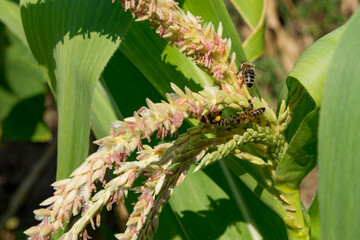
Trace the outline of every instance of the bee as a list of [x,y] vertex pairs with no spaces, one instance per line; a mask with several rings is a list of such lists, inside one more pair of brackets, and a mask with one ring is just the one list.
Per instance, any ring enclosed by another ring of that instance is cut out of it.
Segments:
[[230,125],[230,124],[229,120],[225,119],[221,117],[222,112],[221,111],[219,112],[215,115],[210,115],[209,120],[210,123],[219,127],[225,127],[229,125]]
[[231,121],[234,125],[247,123],[247,122],[255,120],[265,112],[265,108],[263,107],[255,109],[253,109],[253,105],[250,99],[249,101],[251,108],[251,110],[246,110],[248,109],[243,108],[243,112],[237,112],[236,115],[234,115],[230,116]]
[[255,119],[257,118],[265,112],[265,108],[263,107],[259,108],[258,108],[254,110],[249,111],[248,114],[251,119]]
[[247,123],[249,120],[249,119],[245,111],[243,112],[237,112],[236,115],[231,115],[230,118],[231,122],[235,125]]
[[255,120],[265,112],[265,108],[263,107],[255,109],[253,109],[253,105],[251,101],[252,100],[249,100],[250,106],[250,110],[248,109],[243,108],[243,112],[237,112],[233,115],[228,114],[228,119],[223,118],[221,117],[222,113],[222,111],[203,116],[202,117],[200,121],[204,123],[209,123],[218,127],[226,127],[230,125],[233,125],[244,124],[248,122],[253,121]]
[[219,127],[225,127],[230,125],[230,121],[226,119],[224,119],[220,117],[221,118],[216,118],[212,121],[210,122],[213,124]]
[[208,116],[203,116],[200,121],[206,123],[206,122],[210,122],[210,123],[219,127],[225,127],[229,125],[230,125],[230,121],[221,117],[222,112],[221,111],[213,114],[209,114]]
[[[241,77],[243,81],[244,81],[248,88],[250,88],[253,86],[255,79],[255,65],[248,61],[243,61],[240,66],[238,72],[235,74],[238,75],[241,71]],[[262,71],[264,71],[263,69],[256,67],[256,69],[258,69]]]

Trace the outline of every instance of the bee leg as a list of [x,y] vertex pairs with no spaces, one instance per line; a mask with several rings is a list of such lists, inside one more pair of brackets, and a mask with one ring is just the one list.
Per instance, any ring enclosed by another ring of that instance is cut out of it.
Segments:
[[243,70],[241,64],[240,66],[237,73],[235,74],[237,75]]
[[250,108],[253,109],[253,105],[252,100],[248,99],[248,103],[250,104]]
[[207,115],[203,115],[200,120],[200,122],[207,123],[209,122],[209,119]]

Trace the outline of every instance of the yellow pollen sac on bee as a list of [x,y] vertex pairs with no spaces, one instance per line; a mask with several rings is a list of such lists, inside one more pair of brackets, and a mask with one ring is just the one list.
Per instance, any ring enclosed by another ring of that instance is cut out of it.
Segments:
[[217,122],[221,120],[221,116],[219,115],[217,116],[216,116],[214,120],[216,121],[214,122]]

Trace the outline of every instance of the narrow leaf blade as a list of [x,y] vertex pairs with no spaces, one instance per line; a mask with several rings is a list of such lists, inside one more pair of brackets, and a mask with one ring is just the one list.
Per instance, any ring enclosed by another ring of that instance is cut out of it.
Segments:
[[230,0],[236,9],[248,25],[252,31],[252,32],[247,38],[243,44],[244,49],[248,60],[253,61],[261,55],[264,49],[265,45],[265,31],[266,9],[267,9],[266,5],[266,1],[260,0],[252,1],[250,5],[249,2],[245,0]]
[[108,135],[109,135],[111,127],[111,123],[116,120],[123,118],[121,113],[118,109],[116,105],[106,89],[102,83],[102,81],[98,81],[95,88],[94,93],[93,99],[91,107],[91,126],[93,131],[96,138],[99,139]]
[[263,6],[264,4],[264,0],[254,0],[249,3],[249,1],[245,0],[230,0],[233,5],[242,17],[247,24],[248,24],[250,28],[254,29],[258,24],[261,18]]
[[314,198],[308,211],[310,218],[311,227],[310,236],[312,240],[320,240],[322,239],[321,235],[320,216],[319,209],[319,205],[318,194],[316,194],[315,198]]

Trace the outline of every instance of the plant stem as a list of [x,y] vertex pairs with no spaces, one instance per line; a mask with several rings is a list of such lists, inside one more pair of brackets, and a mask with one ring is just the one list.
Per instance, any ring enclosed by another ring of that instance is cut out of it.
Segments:
[[288,184],[284,183],[277,183],[275,187],[281,194],[282,198],[286,199],[286,203],[284,200],[283,206],[286,211],[288,215],[288,219],[284,219],[287,232],[289,240],[306,240],[310,239],[309,218],[306,211],[303,207],[300,197],[300,191],[299,186],[293,187]]

